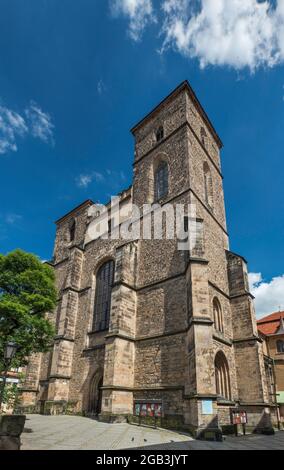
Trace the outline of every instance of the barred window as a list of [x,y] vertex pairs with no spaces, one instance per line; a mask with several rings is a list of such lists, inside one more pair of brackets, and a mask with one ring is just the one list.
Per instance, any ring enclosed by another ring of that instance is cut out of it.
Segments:
[[155,174],[155,200],[158,201],[162,198],[168,195],[168,166],[166,162],[161,162],[158,167]]
[[114,261],[110,260],[102,265],[97,274],[96,279],[96,286],[95,303],[94,314],[93,331],[102,331],[108,329],[109,325],[110,314],[111,300],[111,294],[114,277]]

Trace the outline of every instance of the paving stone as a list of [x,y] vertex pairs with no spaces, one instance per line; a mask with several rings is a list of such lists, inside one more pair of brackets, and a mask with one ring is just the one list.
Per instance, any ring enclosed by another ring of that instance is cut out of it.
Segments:
[[28,417],[29,427],[34,432],[22,434],[22,450],[107,450],[128,449],[151,450],[182,450],[186,451],[197,450],[278,450],[284,449],[284,431],[278,433],[274,436],[251,435],[244,437],[227,437],[223,443],[198,441],[194,440],[186,434],[159,429],[152,429],[125,424],[121,425],[115,425],[100,423],[96,421],[78,417],[62,416],[55,417],[34,415]]

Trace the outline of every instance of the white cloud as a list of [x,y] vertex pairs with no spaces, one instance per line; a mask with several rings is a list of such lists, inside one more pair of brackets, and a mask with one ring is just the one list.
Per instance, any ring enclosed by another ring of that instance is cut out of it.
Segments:
[[78,186],[83,188],[87,188],[92,181],[92,176],[90,175],[85,175],[81,174],[77,179],[77,184]]
[[100,182],[104,181],[105,178],[104,177],[101,173],[97,172],[94,172],[93,175],[96,182]]
[[[253,70],[260,66],[266,66],[271,67],[284,60],[284,0],[278,0],[275,7],[271,1],[245,0],[200,0],[198,10],[196,9],[197,3],[189,0],[164,0],[163,7],[165,18],[163,29],[165,36],[163,48],[172,47],[189,58],[197,58],[202,68],[208,65],[226,65],[238,69],[246,67]],[[191,6],[195,4],[195,9]]]
[[159,16],[160,23],[159,27],[163,40],[161,52],[171,48],[189,58],[198,59],[202,68],[209,65],[220,66],[228,66],[238,70],[248,67],[252,72],[259,67],[271,67],[284,62],[284,0],[161,0],[159,14],[154,9],[154,2],[150,0],[112,0],[112,10],[116,15],[121,14],[129,19],[130,37],[136,41],[140,38],[142,32],[148,24]]
[[102,79],[100,80],[99,81],[97,85],[97,91],[99,95],[102,95],[106,90],[106,86]]
[[25,114],[29,124],[30,130],[32,136],[41,140],[46,143],[53,143],[53,134],[54,126],[51,120],[50,115],[42,111],[40,107],[34,102],[31,102],[29,107],[25,110]]
[[82,174],[76,179],[77,185],[78,187],[82,188],[86,188],[94,181],[98,183],[101,182],[103,182],[105,178],[104,178],[103,174],[102,174],[98,172],[93,172],[89,174]]
[[0,106],[0,154],[4,154],[10,151],[17,151],[17,137],[24,137],[28,132],[28,128],[24,119],[21,115],[3,106]]
[[135,41],[139,40],[144,29],[148,24],[155,21],[153,9],[152,0],[111,0],[111,7],[112,11],[115,16],[123,15],[129,19],[129,34],[131,38]]
[[264,316],[278,311],[279,309],[284,310],[284,274],[280,276],[273,278],[270,282],[266,282],[262,277],[261,273],[250,273],[249,276],[250,286],[252,294],[255,296],[255,305],[258,319]]
[[262,280],[262,274],[260,273],[249,273],[248,275],[250,288],[251,290],[257,286]]
[[18,149],[18,139],[30,135],[35,138],[38,138],[46,143],[53,143],[53,133],[54,125],[52,124],[50,116],[42,111],[35,103],[32,102],[24,111],[23,115],[4,106],[0,105],[0,154],[5,154],[9,152],[16,152]]
[[8,238],[9,232],[9,228],[18,229],[20,228],[20,224],[19,224],[23,218],[21,215],[11,212],[9,213],[0,213],[0,240],[4,240]]
[[18,214],[12,213],[8,213],[5,218],[5,222],[9,225],[13,225],[22,219],[22,216]]
[[85,189],[89,187],[91,183],[95,182],[99,184],[100,183],[104,183],[105,186],[111,188],[116,192],[120,190],[123,184],[124,186],[127,179],[125,174],[122,170],[118,171],[107,169],[102,173],[96,171],[85,173],[80,174],[75,180],[78,187]]

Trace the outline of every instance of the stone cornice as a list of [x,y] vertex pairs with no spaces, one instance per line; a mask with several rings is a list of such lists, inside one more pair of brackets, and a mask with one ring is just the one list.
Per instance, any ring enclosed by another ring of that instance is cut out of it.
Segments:
[[284,364],[284,357],[280,358],[278,358],[274,357],[276,358],[271,358],[274,363],[277,364]]
[[231,407],[235,407],[236,403],[235,401],[231,400],[224,399],[219,397],[217,397],[217,404],[218,406],[222,406],[226,407],[227,406]]
[[217,401],[217,395],[213,394],[203,394],[194,393],[190,394],[184,394],[183,397],[184,399],[189,400],[208,400]]
[[[184,390],[184,386],[175,386],[167,385],[155,386],[135,387],[127,387],[115,385],[107,385],[102,387],[102,390],[124,391],[135,392],[144,391],[142,392],[149,391],[175,391],[179,390],[183,391]],[[136,401],[140,401],[137,398]]]
[[238,403],[240,407],[243,406],[247,407],[252,406],[256,406],[265,407],[274,408],[278,405],[267,402],[244,402],[238,401]]
[[131,286],[131,285],[123,281],[118,281],[114,282],[112,287],[113,289],[117,287],[121,287],[121,286],[131,290],[137,292],[137,288],[135,286]]
[[213,334],[213,340],[217,341],[218,342],[228,346],[231,347],[233,346],[233,341],[230,339],[228,339],[217,334]]
[[101,334],[102,335],[104,333],[109,331],[109,329],[107,328],[103,330],[93,331],[88,331],[87,334],[89,336],[97,335]]
[[37,388],[31,388],[19,387],[19,391],[22,393],[38,393],[39,389]]
[[209,153],[205,146],[204,146],[194,130],[188,120],[185,120],[180,126],[175,129],[161,141],[159,142],[146,152],[137,159],[135,161],[132,166],[135,166],[150,155],[171,138],[185,127],[189,129],[190,130],[202,149],[218,173],[221,178],[224,179],[219,167],[218,166],[212,158]]
[[99,345],[98,345],[84,349],[83,352],[84,354],[98,350],[104,349],[105,348],[105,344],[101,344]]
[[110,333],[106,335],[106,339],[117,338],[131,342],[143,342],[153,340],[170,337],[172,336],[176,336],[180,335],[185,334],[188,332],[188,328],[185,329],[169,332],[160,333],[155,335],[147,336],[133,337],[125,334],[117,333]]
[[189,323],[189,327],[187,331],[194,325],[203,325],[212,326],[214,323],[211,318],[207,317],[203,317],[193,316],[190,319]]
[[238,344],[248,342],[256,342],[263,343],[263,341],[260,337],[252,336],[252,337],[236,339],[233,340],[233,344]]
[[191,264],[201,264],[208,265],[209,263],[209,261],[203,258],[191,257],[189,259],[189,265],[188,263],[189,267]]
[[67,287],[62,290],[62,293],[65,293],[67,291],[73,291],[75,293],[81,294],[86,292],[87,291],[91,289],[91,286],[90,286],[80,289],[75,288],[70,286],[71,287]]
[[61,290],[62,295],[57,299],[57,301],[61,301],[63,297],[64,294],[68,293],[68,291],[70,291],[77,294],[82,295],[87,292],[91,289],[91,286],[80,289],[78,289],[71,287],[67,287]]
[[[134,337],[126,334],[120,333],[110,333],[106,335],[106,339],[118,338],[127,341],[135,343],[138,342],[142,342],[154,340],[163,338],[167,338],[173,336],[183,335],[187,334],[194,325],[202,325],[211,326],[215,323],[210,318],[206,317],[193,317],[190,319],[190,323],[188,327],[183,329],[169,332],[164,332],[149,336],[140,336]],[[224,339],[223,342],[228,345],[232,345],[228,340]]]
[[67,337],[63,335],[58,335],[54,337],[54,341],[65,341],[73,343],[75,342],[75,339],[70,337]]
[[192,188],[189,188],[189,190],[195,197],[200,203],[206,211],[210,214],[212,218],[218,225],[227,236],[229,236],[228,232],[227,231],[217,219],[214,215],[213,213],[207,206],[200,198]]
[[52,265],[55,269],[56,268],[60,265],[66,263],[70,261],[70,259],[71,258],[67,257],[63,259],[57,262],[58,263],[53,262]]
[[190,265],[191,264],[209,264],[209,261],[205,259],[201,258],[190,257],[189,260],[188,264],[185,270],[181,272],[168,277],[143,286],[137,287],[134,286],[127,283],[123,281],[118,281],[113,284],[113,287],[116,287],[123,286],[127,288],[136,292],[138,292],[156,287],[157,286],[185,276],[187,272]]
[[209,286],[210,286],[218,292],[229,300],[231,299],[230,295],[225,292],[217,286],[217,285],[210,281],[208,281]]
[[238,294],[234,295],[231,295],[230,298],[232,300],[237,299],[243,297],[249,297],[253,300],[256,298],[249,292],[245,292],[243,293]]
[[49,379],[52,380],[71,380],[72,377],[70,376],[66,376],[59,374],[53,374],[49,376]]

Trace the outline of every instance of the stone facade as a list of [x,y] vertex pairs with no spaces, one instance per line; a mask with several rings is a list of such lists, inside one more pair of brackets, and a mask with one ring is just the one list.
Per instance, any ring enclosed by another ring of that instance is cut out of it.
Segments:
[[[146,203],[153,203],[155,172],[160,160],[168,163],[168,191],[161,204],[196,204],[199,226],[199,244],[191,252],[178,250],[177,240],[91,240],[86,232],[90,223],[89,210],[93,203],[90,199],[58,221],[53,263],[56,272],[59,295],[57,311],[50,314],[50,320],[57,326],[53,352],[31,358],[23,395],[23,405],[35,404],[43,411],[54,412],[91,413],[96,409],[102,419],[112,421],[133,418],[134,401],[163,403],[162,426],[182,427],[196,432],[230,426],[230,409],[238,405],[248,412],[250,427],[255,428],[267,426],[274,411],[267,390],[261,340],[258,335],[252,298],[248,287],[246,262],[242,257],[230,252],[226,221],[220,157],[221,142],[188,82],[184,82],[132,130],[135,141],[135,152],[133,186],[120,194],[120,203],[124,208],[125,219],[131,212],[131,202],[140,207]],[[105,331],[91,331],[95,313],[96,277],[99,269],[105,261],[111,259],[115,261],[115,272],[112,290],[109,328]],[[222,328],[217,331],[213,305],[218,305]],[[70,241],[70,225],[76,221],[75,239]],[[163,126],[163,138],[157,142],[156,130]],[[217,364],[217,357],[221,358],[222,365]]]

